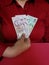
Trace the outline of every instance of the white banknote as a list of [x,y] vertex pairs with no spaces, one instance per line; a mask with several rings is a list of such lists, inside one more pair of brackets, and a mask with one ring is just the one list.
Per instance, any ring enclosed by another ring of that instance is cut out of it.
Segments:
[[27,39],[30,35],[35,25],[38,20],[38,18],[28,15],[17,15],[13,17],[12,16],[12,21],[17,35],[17,39],[21,38],[22,34],[25,34],[25,36]]

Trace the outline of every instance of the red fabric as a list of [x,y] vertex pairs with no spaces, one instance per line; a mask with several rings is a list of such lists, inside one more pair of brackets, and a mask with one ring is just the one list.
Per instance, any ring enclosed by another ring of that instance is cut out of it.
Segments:
[[[48,6],[49,8],[48,4],[44,3],[42,3],[42,7],[40,3],[40,5],[38,4],[34,4],[36,5],[31,4],[27,5],[29,4],[27,2],[26,5],[24,9],[22,9],[18,4],[17,6],[17,2],[16,4],[12,4],[8,6],[5,6],[3,7],[1,12],[3,12],[1,15],[3,19],[2,24],[2,33],[4,38],[6,42],[11,43],[9,42],[14,43],[15,42],[17,37],[15,31],[15,30],[12,23],[11,17],[16,16],[14,15],[24,14],[28,15],[28,14],[32,16],[34,16],[38,18],[38,21],[35,27],[34,28],[34,29],[31,34],[30,37],[31,41],[34,42],[43,42],[43,38],[46,39],[44,41],[49,42],[49,19],[48,10],[49,10]],[[34,44],[36,43],[33,44],[33,42],[30,49],[19,56],[14,58],[3,58],[3,59],[0,63],[0,65],[49,65],[49,45],[47,42],[46,44],[40,43],[36,44],[38,43]],[[0,51],[0,57],[4,51],[5,50],[6,46],[2,45],[2,43],[0,43],[1,50]],[[1,51],[2,49],[3,51]]]
[[5,6],[9,5],[12,1],[13,0],[0,0],[0,4],[1,6]]
[[[45,29],[46,24],[44,24],[44,20],[46,20],[47,17],[46,16],[47,14],[46,14],[47,11],[46,11],[46,9],[45,10],[44,9],[42,9],[42,6],[45,7],[46,6],[47,7],[45,3],[45,6],[43,5],[41,6],[41,4],[40,5],[38,5],[37,4],[34,7],[33,4],[30,4],[30,3],[26,3],[26,5],[24,9],[21,8],[20,5],[18,5],[18,3],[15,4],[12,4],[3,8],[3,14],[4,14],[3,19],[4,22],[2,23],[2,32],[5,39],[8,41],[11,42],[11,41],[14,42],[16,40],[16,33],[15,33],[14,27],[13,27],[12,20],[11,20],[11,17],[15,16],[15,15],[26,14],[26,15],[31,15],[31,16],[34,16],[38,18],[38,21],[35,27],[34,27],[34,30],[32,32],[30,36],[30,38],[32,42],[42,42],[44,40],[42,39],[44,37],[45,33],[46,30]],[[48,16],[48,20],[49,20],[49,16]],[[49,40],[47,37],[46,39],[48,39]],[[28,6],[28,4],[30,5]],[[43,10],[41,11],[41,9]],[[6,26],[6,25],[8,25]],[[11,33],[11,32],[13,32]],[[46,34],[46,35],[48,35]],[[38,7],[37,6],[38,6]],[[39,7],[40,6],[40,7]],[[35,8],[34,8],[35,7]],[[46,21],[47,22],[47,21]],[[5,23],[6,23],[6,24]],[[49,25],[49,24],[48,24]]]
[[[0,40],[0,58],[7,47],[7,45],[6,45],[2,42]],[[0,24],[2,24],[2,14],[0,9]],[[0,25],[0,31],[1,33],[1,28],[2,28]],[[0,35],[1,35],[1,34],[0,33]]]
[[[40,15],[40,19],[42,20],[43,19],[43,22],[45,27],[45,35],[44,35],[44,39],[49,42],[49,4],[45,2],[43,3],[43,2],[39,4],[37,3],[37,4],[35,4],[36,13],[38,17]],[[41,14],[42,12],[43,14]],[[46,19],[44,20],[44,19]],[[41,15],[40,14],[41,14]],[[46,15],[45,14],[46,14]],[[44,18],[45,17],[45,18]]]
[[7,45],[3,44],[5,43],[0,42],[0,58],[7,47]]
[[35,2],[39,3],[47,1],[45,0],[35,0]]
[[30,49],[19,56],[14,58],[4,58],[0,63],[0,65],[49,65],[49,44],[47,43],[43,44],[45,43],[36,43],[32,44],[32,45]]

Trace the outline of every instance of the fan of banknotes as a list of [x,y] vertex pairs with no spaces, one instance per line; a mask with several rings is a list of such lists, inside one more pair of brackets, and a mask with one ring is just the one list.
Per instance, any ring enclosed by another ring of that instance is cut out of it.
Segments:
[[38,20],[38,18],[28,15],[14,15],[16,16],[12,17],[12,21],[17,35],[17,39],[21,38],[22,34],[25,34],[25,36],[27,39],[30,35]]

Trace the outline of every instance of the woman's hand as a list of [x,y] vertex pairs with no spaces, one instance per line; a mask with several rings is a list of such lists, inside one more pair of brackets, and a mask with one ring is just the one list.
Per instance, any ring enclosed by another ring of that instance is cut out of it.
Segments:
[[16,49],[17,48],[16,52],[17,50],[17,55],[19,55],[23,52],[30,48],[31,44],[30,43],[30,39],[28,38],[29,39],[25,39],[25,35],[22,35],[21,39],[19,39],[15,44]]
[[19,55],[30,48],[31,44],[30,43],[30,39],[28,38],[29,39],[25,39],[25,35],[22,35],[21,39],[20,39],[14,44],[15,45],[11,47],[7,47],[3,54],[4,57],[10,57],[8,58],[13,57],[14,57]]

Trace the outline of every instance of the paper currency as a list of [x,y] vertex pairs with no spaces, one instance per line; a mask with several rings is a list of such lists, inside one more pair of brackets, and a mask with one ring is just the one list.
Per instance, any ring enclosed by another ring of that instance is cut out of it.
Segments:
[[17,15],[13,17],[12,16],[12,21],[17,35],[17,39],[21,38],[22,34],[25,34],[25,36],[27,39],[30,35],[35,25],[38,20],[38,18],[28,15]]

